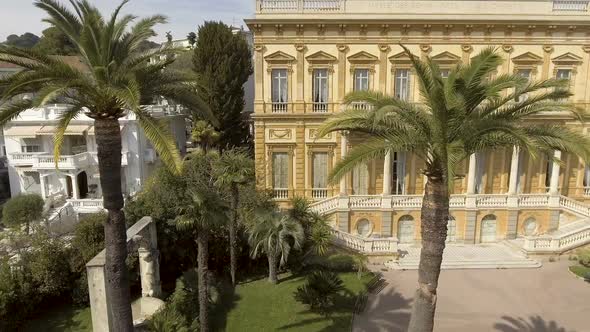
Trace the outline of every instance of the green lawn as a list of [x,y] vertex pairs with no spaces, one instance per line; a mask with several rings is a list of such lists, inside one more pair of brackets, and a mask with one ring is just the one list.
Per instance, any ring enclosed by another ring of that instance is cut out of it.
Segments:
[[279,330],[290,331],[349,331],[356,296],[365,286],[372,276],[367,273],[360,281],[355,273],[341,273],[339,277],[343,279],[346,290],[339,302],[339,309],[329,318],[308,311],[305,306],[294,300],[293,294],[297,287],[305,283],[305,277],[299,276],[281,275],[281,282],[277,285],[271,285],[264,279],[238,285],[232,301],[226,305],[228,310],[227,317],[215,317],[214,320],[224,322],[226,327],[220,326],[218,327],[227,331],[275,331]]
[[54,309],[45,311],[43,314],[35,317],[26,324],[24,331],[29,332],[92,332],[92,326],[90,310],[89,308],[83,309],[79,309],[68,306],[63,306],[59,307],[55,307]]
[[583,265],[576,265],[570,267],[570,271],[579,276],[583,278],[585,278],[590,275],[590,268],[582,266]]

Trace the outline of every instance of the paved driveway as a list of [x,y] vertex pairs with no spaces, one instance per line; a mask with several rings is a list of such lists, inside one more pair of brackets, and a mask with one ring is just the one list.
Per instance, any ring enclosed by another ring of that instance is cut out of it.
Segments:
[[[570,263],[564,260],[556,263],[545,262],[543,267],[538,269],[484,270],[445,270],[441,273],[435,332],[475,332],[484,331],[507,332],[590,332],[590,284],[575,278],[566,270]],[[390,271],[383,274],[388,284],[379,294],[370,296],[364,313],[355,318],[354,331],[406,331],[411,309],[413,293],[417,282],[417,271]]]

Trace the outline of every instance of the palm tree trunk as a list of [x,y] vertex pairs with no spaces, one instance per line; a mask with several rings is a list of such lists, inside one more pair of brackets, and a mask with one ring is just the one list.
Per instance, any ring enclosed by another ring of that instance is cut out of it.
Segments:
[[105,264],[105,273],[107,281],[108,299],[112,321],[112,327],[114,331],[129,332],[133,331],[133,324],[128,273],[126,263],[127,249],[125,217],[122,210],[124,203],[121,187],[121,157],[122,147],[119,123],[117,119],[96,119],[95,126],[98,158],[101,189],[102,187],[104,208],[108,210],[108,218],[104,226],[106,251]]
[[434,327],[434,319],[436,307],[438,281],[441,269],[442,257],[445,245],[449,212],[449,196],[447,183],[444,179],[429,177],[426,186],[421,212],[421,227],[422,245],[419,269],[419,287],[415,293],[413,309],[408,331],[411,332],[432,332]]
[[198,287],[199,309],[199,331],[204,332],[209,332],[208,309],[208,303],[209,299],[208,292],[208,230],[199,230],[197,237],[198,253],[197,259],[198,263]]
[[272,253],[269,249],[269,253],[267,254],[269,266],[269,282],[273,284],[277,284],[278,283],[277,270],[277,259],[276,254]]
[[239,189],[235,183],[232,187],[232,205],[231,207],[233,215],[230,221],[229,226],[230,254],[230,270],[232,285],[235,286],[236,284],[237,258],[236,250],[237,244],[236,234],[237,232],[238,213],[239,193]]

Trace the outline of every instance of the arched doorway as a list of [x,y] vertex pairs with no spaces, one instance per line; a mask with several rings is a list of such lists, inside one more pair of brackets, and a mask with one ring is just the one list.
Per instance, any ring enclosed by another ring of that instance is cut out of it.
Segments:
[[83,171],[77,175],[77,177],[78,191],[81,199],[87,198],[88,194],[88,183],[87,172]]
[[413,243],[415,240],[414,219],[411,215],[405,215],[399,218],[398,225],[398,237],[399,243]]
[[481,233],[480,242],[485,243],[496,242],[497,226],[497,220],[495,215],[490,215],[483,216],[481,223]]
[[529,217],[524,221],[523,228],[525,236],[532,236],[536,234],[537,232],[538,225],[535,218],[533,217]]
[[449,216],[449,218],[447,226],[447,233],[446,242],[452,243],[456,242],[456,221],[454,217],[453,216]]

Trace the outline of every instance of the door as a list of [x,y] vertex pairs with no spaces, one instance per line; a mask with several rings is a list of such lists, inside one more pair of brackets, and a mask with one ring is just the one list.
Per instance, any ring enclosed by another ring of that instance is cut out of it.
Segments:
[[452,243],[456,242],[456,221],[454,217],[450,216],[448,222],[447,229],[447,233],[446,242]]
[[414,222],[413,217],[409,216],[403,216],[399,219],[398,226],[398,237],[399,243],[412,243],[415,241]]
[[84,171],[77,175],[77,178],[79,194],[81,199],[87,198],[88,194],[88,186],[87,173]]
[[484,243],[495,242],[496,240],[496,234],[497,228],[496,217],[492,215],[488,215],[482,219],[481,226],[481,242]]

